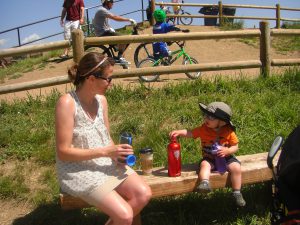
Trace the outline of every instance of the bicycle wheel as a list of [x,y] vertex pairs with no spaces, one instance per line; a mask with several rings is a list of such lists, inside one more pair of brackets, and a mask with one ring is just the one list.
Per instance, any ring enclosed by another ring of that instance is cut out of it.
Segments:
[[[193,22],[193,18],[189,17],[180,17],[180,22],[184,25],[189,25]],[[180,15],[192,15],[190,13],[186,12],[185,12]]]
[[97,52],[104,55],[104,56],[113,58],[112,54],[111,53],[107,47],[102,45],[98,45],[100,46],[87,46],[85,47],[85,51],[89,51],[87,52],[93,51]]
[[134,62],[137,68],[142,59],[153,57],[153,52],[152,43],[141,43],[136,49],[134,53]]
[[[185,73],[187,77],[189,77],[191,79],[196,79],[200,77],[201,76],[201,72],[200,71],[198,72],[189,72]],[[190,56],[190,61],[186,56],[183,61],[184,66],[185,65],[192,64],[198,64],[198,62],[195,58],[191,57]]]
[[[157,62],[152,58],[147,58],[143,60],[139,63],[138,68],[153,67],[155,62]],[[159,75],[151,75],[147,76],[139,76],[139,79],[144,82],[152,82],[156,81],[159,77]],[[159,64],[160,65],[155,65],[157,66],[161,65]]]

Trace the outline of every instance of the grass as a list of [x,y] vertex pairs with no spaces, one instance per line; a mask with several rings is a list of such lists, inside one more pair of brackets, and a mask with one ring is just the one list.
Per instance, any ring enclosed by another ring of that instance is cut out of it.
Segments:
[[[189,81],[174,85],[170,85],[160,89],[149,89],[143,86],[133,89],[116,86],[107,93],[110,115],[112,137],[117,143],[120,131],[130,131],[133,135],[133,146],[136,151],[142,147],[151,146],[154,150],[154,158],[155,166],[167,165],[166,152],[166,147],[168,143],[168,133],[174,129],[186,128],[190,129],[202,123],[202,119],[198,106],[198,102],[208,103],[214,101],[223,101],[231,105],[234,113],[233,121],[237,127],[237,134],[240,140],[240,148],[238,155],[250,154],[267,151],[276,135],[280,134],[286,137],[296,125],[300,123],[300,69],[289,69],[285,74],[264,79],[260,78],[252,80],[248,80],[242,77],[237,80],[224,79],[217,77],[213,81],[203,80]],[[54,109],[59,93],[54,91],[50,96],[29,97],[25,100],[17,100],[13,103],[1,102],[0,107],[0,160],[3,164],[0,168],[0,199],[19,199],[29,201],[35,206],[34,211],[25,217],[16,220],[16,224],[87,224],[100,224],[105,221],[106,216],[92,209],[86,209],[79,211],[61,212],[57,203],[59,189],[55,174]],[[247,207],[242,210],[237,210],[232,203],[228,189],[218,190],[207,196],[203,196],[195,193],[175,197],[152,200],[143,212],[143,224],[224,224],[269,224],[270,190],[269,183],[244,187],[243,192],[247,201]],[[199,142],[191,139],[181,139],[183,163],[198,162],[200,158],[199,147]],[[28,159],[35,166],[28,172],[26,166],[15,169],[8,175],[1,168],[13,161],[21,163]],[[36,184],[37,188],[32,189],[30,183],[26,182],[31,174],[35,172],[40,167],[41,173],[37,174]]]
[[[299,51],[300,49],[300,37],[295,35],[296,36],[276,37],[272,37],[271,40],[271,46],[277,51],[282,54],[287,54],[288,52],[295,51]],[[238,40],[253,47],[259,48],[259,38],[244,38]],[[296,23],[295,22],[291,23],[284,23],[281,28],[288,29],[300,29],[300,23]]]
[[2,81],[6,78],[11,79],[15,79],[23,75],[23,73],[29,72],[34,70],[35,69],[44,69],[47,64],[47,61],[49,58],[56,57],[61,54],[61,50],[54,50],[56,51],[51,51],[45,54],[41,57],[31,58],[27,58],[20,60],[19,60],[6,68],[2,68],[0,71],[0,81]]
[[223,24],[222,22],[222,26],[220,26],[220,30],[228,31],[231,30],[239,30],[244,28],[244,21],[242,20],[237,20],[231,21],[230,19],[226,19],[225,17]]

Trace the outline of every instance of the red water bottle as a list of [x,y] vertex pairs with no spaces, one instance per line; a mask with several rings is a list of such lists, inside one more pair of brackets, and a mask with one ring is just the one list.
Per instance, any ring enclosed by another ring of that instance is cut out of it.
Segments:
[[181,158],[180,149],[180,145],[177,141],[176,137],[172,137],[171,140],[171,141],[168,146],[168,175],[171,177],[181,176]]

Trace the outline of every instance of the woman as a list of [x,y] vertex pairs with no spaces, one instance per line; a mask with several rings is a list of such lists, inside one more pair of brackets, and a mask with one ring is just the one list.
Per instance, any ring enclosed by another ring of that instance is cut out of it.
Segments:
[[114,61],[97,53],[92,52],[85,55],[80,61],[78,66],[74,66],[68,71],[69,77],[76,87],[76,90],[62,96],[59,99],[56,106],[56,157],[58,177],[62,191],[74,196],[79,197],[91,205],[96,207],[110,217],[106,224],[132,224],[133,217],[138,214],[147,203],[151,197],[151,190],[147,184],[129,167],[119,162],[125,159],[127,155],[133,154],[133,150],[131,146],[126,144],[115,145],[112,140],[109,133],[108,107],[106,98],[104,95],[106,91],[111,85]]

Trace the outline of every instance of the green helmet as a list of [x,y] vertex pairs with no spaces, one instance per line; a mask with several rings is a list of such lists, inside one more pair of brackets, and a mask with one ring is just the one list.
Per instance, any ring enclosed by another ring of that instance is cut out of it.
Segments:
[[153,14],[154,18],[155,18],[156,22],[164,22],[166,19],[166,14],[164,10],[158,9],[159,10],[155,10]]

